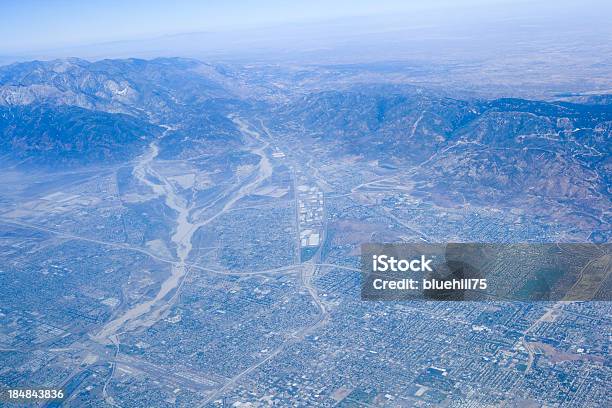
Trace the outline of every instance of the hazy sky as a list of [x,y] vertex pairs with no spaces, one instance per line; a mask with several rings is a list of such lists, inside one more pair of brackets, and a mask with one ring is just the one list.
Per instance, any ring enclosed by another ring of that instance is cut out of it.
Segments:
[[418,12],[424,8],[439,7],[442,13],[458,5],[469,7],[497,4],[514,3],[521,0],[378,0],[374,1],[354,0],[294,0],[290,1],[270,0],[172,0],[0,0],[0,53],[20,53],[57,47],[88,44],[98,42],[141,39],[154,36],[199,31],[226,31],[284,23],[313,21],[358,16]]
[[[387,45],[392,41],[413,39],[415,35],[444,35],[452,39],[459,38],[467,32],[477,38],[476,26],[487,24],[505,39],[514,38],[528,24],[550,34],[567,32],[572,39],[574,34],[568,32],[581,27],[589,33],[606,26],[612,9],[611,0],[405,0],[207,0],[0,0],[0,56],[23,56],[90,55],[95,52],[116,56],[116,43],[140,41],[139,45],[125,48],[126,55],[147,49],[152,56],[178,50],[189,41],[168,42],[169,35],[204,32],[207,36],[193,37],[192,42],[199,47],[216,47],[223,50],[242,41],[244,48],[249,49],[257,37],[258,45],[286,41],[286,47],[296,47],[302,41],[305,48],[316,46],[323,47],[330,37],[354,39],[358,36],[374,41],[380,33],[391,33],[380,44]],[[402,36],[398,32],[403,29],[412,29],[412,33]],[[176,55],[190,55],[186,50]],[[148,48],[143,45],[142,41],[149,41]]]

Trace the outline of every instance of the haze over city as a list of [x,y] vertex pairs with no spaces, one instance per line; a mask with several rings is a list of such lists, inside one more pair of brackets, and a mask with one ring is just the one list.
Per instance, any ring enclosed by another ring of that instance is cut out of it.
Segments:
[[611,230],[612,42],[611,5],[604,1],[265,1],[40,1],[0,2],[0,405],[38,407],[458,407],[612,407],[610,357],[612,265]]

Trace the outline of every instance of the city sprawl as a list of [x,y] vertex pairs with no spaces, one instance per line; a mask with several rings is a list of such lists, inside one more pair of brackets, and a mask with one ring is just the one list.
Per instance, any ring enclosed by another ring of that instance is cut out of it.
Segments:
[[26,402],[26,406],[117,407],[371,407],[567,407],[612,405],[610,356],[611,305],[601,299],[612,288],[609,273],[591,284],[592,302],[376,302],[360,300],[360,246],[370,242],[588,242],[607,243],[610,235],[612,101],[608,95],[561,95],[545,98],[480,97],[381,79],[381,72],[406,69],[395,65],[308,66],[216,65],[188,59],[162,58],[88,61],[76,59],[21,63],[0,67],[0,335],[0,388],[62,388],[65,400]]

